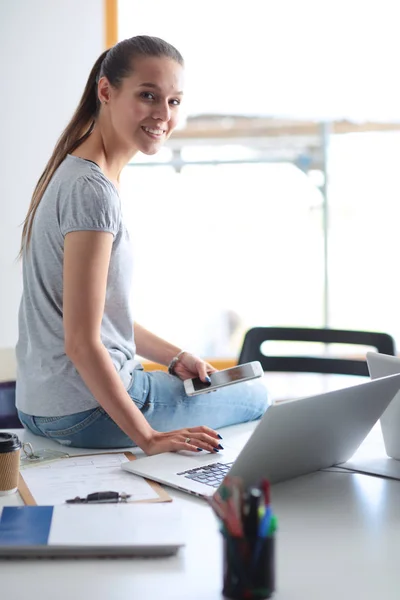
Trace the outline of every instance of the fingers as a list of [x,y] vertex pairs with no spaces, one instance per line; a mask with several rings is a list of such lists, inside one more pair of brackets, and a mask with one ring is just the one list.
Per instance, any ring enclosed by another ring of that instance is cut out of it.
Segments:
[[221,437],[212,430],[209,430],[214,435],[211,435],[202,429],[208,430],[209,428],[203,427],[197,427],[186,431],[180,435],[180,441],[182,440],[185,446],[184,450],[197,451],[204,450],[210,452],[218,452],[224,449],[220,442]]
[[217,432],[205,426],[200,426],[192,428],[178,430],[164,434],[162,435],[170,437],[168,451],[176,451],[183,450],[193,452],[198,452],[203,450],[212,453],[218,452],[224,449],[220,442],[222,438]]
[[211,383],[211,380],[208,374],[214,372],[215,370],[210,364],[203,361],[200,358],[197,364],[197,369],[198,375],[203,382]]
[[217,453],[221,449],[223,449],[222,445],[219,444],[215,445],[210,441],[203,440],[203,439],[191,437],[189,442],[185,442],[185,440],[174,440],[174,446],[173,451],[183,450],[197,453],[201,451],[206,451],[212,453]]
[[207,372],[205,365],[200,367],[199,366],[198,374],[200,379],[204,382],[211,384],[211,379]]
[[212,453],[216,453],[224,449],[220,442],[223,438],[217,432],[206,426],[198,426],[192,428],[182,429],[163,433],[157,432],[156,438],[151,448],[145,451],[148,454],[156,454],[162,452],[171,452],[184,451],[195,452],[206,451]]
[[206,426],[196,426],[198,427],[188,428],[186,431],[188,432],[188,436],[190,436],[190,434],[197,433],[204,433],[215,439],[222,439],[222,437],[219,433],[212,429]]
[[191,434],[190,443],[192,444],[196,444],[196,447],[209,452],[217,452],[224,449],[220,442],[218,438],[216,439],[206,434],[202,433]]
[[198,447],[192,444],[187,443],[178,441],[174,441],[173,443],[174,447],[173,447],[172,451],[176,452],[179,451],[186,451],[195,452],[197,453],[203,450],[203,448]]

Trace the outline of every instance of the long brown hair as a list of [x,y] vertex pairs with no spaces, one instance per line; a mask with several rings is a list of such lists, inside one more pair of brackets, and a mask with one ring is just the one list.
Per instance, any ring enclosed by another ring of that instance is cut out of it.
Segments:
[[100,104],[98,97],[97,86],[99,79],[105,75],[113,87],[117,89],[121,86],[122,80],[132,74],[134,58],[143,57],[164,57],[172,59],[182,65],[184,61],[180,53],[171,45],[159,38],[147,36],[136,36],[118,43],[110,49],[102,53],[95,63],[91,71],[79,104],[71,120],[61,135],[47,164],[34,190],[28,212],[23,224],[21,245],[19,257],[23,255],[24,250],[28,248],[31,238],[33,220],[40,202],[53,175],[65,158],[83,143],[92,133],[99,112]]

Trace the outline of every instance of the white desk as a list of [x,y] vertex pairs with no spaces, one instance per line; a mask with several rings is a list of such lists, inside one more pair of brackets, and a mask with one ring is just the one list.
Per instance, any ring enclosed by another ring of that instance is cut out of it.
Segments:
[[[400,596],[400,482],[362,475],[339,472],[319,472],[274,486],[272,490],[272,502],[279,521],[277,536],[277,591],[274,597],[279,600],[398,600]],[[178,556],[166,559],[126,560],[0,561],[0,596],[5,598],[5,592],[11,592],[13,600],[82,600],[86,598],[100,600],[184,600],[221,600],[222,576],[220,536],[213,514],[204,501],[179,492],[171,491],[174,500],[181,507],[187,536],[187,545]],[[364,450],[381,447],[379,428],[364,443]],[[21,503],[20,497],[16,496],[1,499],[1,505]],[[50,447],[52,442],[26,435],[25,439],[38,440],[39,446]],[[248,431],[253,424],[238,427]]]

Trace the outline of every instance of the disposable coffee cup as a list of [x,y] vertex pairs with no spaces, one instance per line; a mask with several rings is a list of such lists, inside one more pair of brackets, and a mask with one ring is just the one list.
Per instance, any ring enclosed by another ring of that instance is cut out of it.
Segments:
[[17,490],[19,474],[20,458],[21,443],[16,434],[8,433],[0,430],[0,496],[8,495],[16,492]]

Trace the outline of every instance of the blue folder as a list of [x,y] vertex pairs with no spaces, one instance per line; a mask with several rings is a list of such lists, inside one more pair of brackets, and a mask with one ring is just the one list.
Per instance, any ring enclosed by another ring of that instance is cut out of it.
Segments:
[[23,557],[68,557],[85,556],[89,557],[104,556],[164,556],[175,554],[184,543],[184,539],[179,512],[172,504],[130,504],[119,504],[39,506],[3,507],[0,516],[0,558]]

